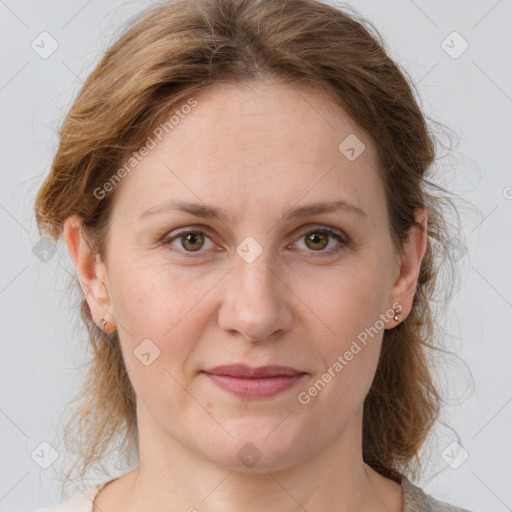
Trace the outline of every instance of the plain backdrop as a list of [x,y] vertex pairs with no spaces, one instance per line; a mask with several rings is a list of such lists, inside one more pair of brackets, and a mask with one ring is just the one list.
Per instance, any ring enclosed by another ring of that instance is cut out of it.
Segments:
[[[463,215],[460,234],[454,238],[452,255],[460,270],[460,285],[442,319],[452,334],[445,342],[461,359],[450,359],[442,389],[451,396],[444,414],[445,426],[437,426],[435,440],[424,458],[425,472],[417,483],[437,498],[476,511],[512,511],[512,478],[510,468],[512,456],[512,373],[509,365],[512,358],[512,277],[510,267],[512,247],[512,182],[511,161],[512,76],[510,51],[512,47],[512,0],[447,1],[443,0],[359,0],[347,2],[375,24],[385,39],[392,57],[404,68],[417,85],[424,113],[448,126],[456,136],[457,148],[439,162],[439,182],[475,206],[478,213]],[[0,264],[0,511],[29,510],[53,505],[63,500],[58,493],[59,475],[51,468],[43,469],[36,459],[59,435],[58,413],[77,390],[80,366],[85,361],[75,328],[77,314],[70,309],[66,286],[73,269],[62,241],[54,254],[43,251],[33,216],[33,196],[49,168],[57,143],[57,130],[82,83],[123,23],[151,2],[82,0],[0,0],[0,227],[1,239]],[[89,485],[105,479],[100,475]]]

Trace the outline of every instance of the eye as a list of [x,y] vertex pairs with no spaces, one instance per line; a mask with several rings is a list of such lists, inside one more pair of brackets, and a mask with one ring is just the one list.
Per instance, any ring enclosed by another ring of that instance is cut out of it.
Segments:
[[[295,244],[304,241],[304,246],[299,248],[304,249],[311,254],[316,252],[322,255],[329,255],[337,253],[345,247],[348,243],[346,236],[342,233],[324,226],[310,226],[308,230],[303,230],[299,235],[299,239]],[[161,242],[162,245],[174,247],[186,257],[200,256],[200,253],[213,248],[214,244],[204,229],[192,229],[188,228],[178,232],[171,236],[166,236]],[[332,242],[333,239],[339,243]]]
[[209,239],[210,245],[206,244],[206,249],[212,248],[213,243],[208,235],[204,231],[198,230],[184,230],[171,237],[167,237],[161,242],[165,245],[171,245],[176,247],[175,242],[179,245],[178,249],[189,253],[198,252],[202,252],[201,249],[205,247],[205,241]]
[[[301,233],[299,241],[304,241],[305,248],[310,250],[307,252],[318,252],[327,255],[333,254],[341,250],[347,242],[344,236],[340,233],[330,228],[324,227],[313,227]],[[338,244],[334,243],[329,244],[329,239],[334,239],[338,241]]]

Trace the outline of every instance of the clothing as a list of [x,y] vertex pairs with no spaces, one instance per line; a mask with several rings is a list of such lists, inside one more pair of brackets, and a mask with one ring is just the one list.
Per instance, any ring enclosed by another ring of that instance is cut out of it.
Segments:
[[[403,476],[401,484],[403,489],[403,507],[402,512],[470,512],[469,510],[457,507],[437,500],[426,493]],[[93,512],[93,500],[102,488],[110,482],[116,479],[117,477],[104,482],[90,487],[83,493],[79,493],[68,500],[50,509],[40,509],[33,512]]]

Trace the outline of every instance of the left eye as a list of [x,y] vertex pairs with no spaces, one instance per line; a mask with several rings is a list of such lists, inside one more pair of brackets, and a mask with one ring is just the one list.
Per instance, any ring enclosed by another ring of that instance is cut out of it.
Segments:
[[[332,244],[328,248],[329,242],[329,237],[332,241],[333,238],[343,245],[345,241],[342,235],[330,229],[324,228],[315,228],[301,234],[299,241],[304,241],[305,243],[306,249],[310,249],[314,252],[331,253],[335,252],[341,248],[336,246],[336,243]],[[327,248],[327,250],[323,250]]]

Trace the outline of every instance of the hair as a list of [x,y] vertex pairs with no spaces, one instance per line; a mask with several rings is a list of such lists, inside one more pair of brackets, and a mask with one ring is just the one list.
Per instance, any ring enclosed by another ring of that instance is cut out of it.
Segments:
[[[317,85],[372,137],[377,149],[379,171],[385,190],[390,232],[395,250],[401,251],[412,227],[423,227],[415,221],[415,210],[424,207],[428,213],[428,245],[421,265],[412,310],[397,327],[384,331],[379,363],[370,389],[364,401],[363,420],[363,460],[383,476],[401,483],[401,474],[415,474],[420,450],[439,415],[442,398],[436,386],[430,364],[429,349],[442,350],[434,341],[437,331],[433,306],[439,286],[439,270],[449,263],[449,224],[443,207],[452,204],[446,191],[429,179],[437,155],[436,141],[417,100],[415,84],[388,55],[385,42],[371,23],[347,6],[339,8],[313,0],[174,0],[159,3],[135,17],[100,60],[81,88],[61,127],[58,147],[49,173],[36,195],[35,212],[38,229],[56,241],[62,235],[65,220],[76,213],[83,221],[82,228],[91,249],[106,261],[109,224],[115,188],[99,200],[93,192],[110,180],[120,166],[147,142],[148,135],[169,113],[213,86],[254,82],[271,76],[292,86]],[[124,435],[118,451],[128,457],[138,444],[135,394],[123,361],[117,331],[107,335],[93,322],[87,302],[77,286],[81,302],[80,310],[92,352],[83,386],[72,402],[75,411],[64,429],[64,440],[75,451],[76,459],[65,475],[69,478],[76,467],[81,478],[104,459],[115,438]]]

